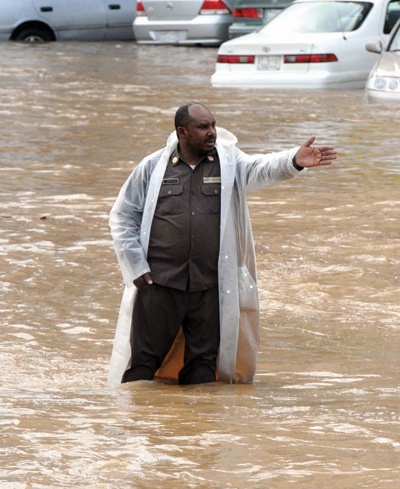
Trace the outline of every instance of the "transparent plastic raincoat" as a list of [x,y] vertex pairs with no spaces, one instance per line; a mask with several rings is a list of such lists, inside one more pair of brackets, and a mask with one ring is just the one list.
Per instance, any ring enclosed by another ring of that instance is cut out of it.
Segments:
[[[220,308],[220,345],[217,372],[217,380],[233,383],[253,383],[259,339],[259,305],[256,276],[256,261],[249,212],[246,197],[247,192],[257,190],[273,183],[291,178],[299,173],[291,162],[298,148],[266,155],[247,155],[236,146],[237,140],[233,134],[218,127],[216,147],[220,158],[221,178],[221,214],[220,253],[218,265]],[[110,225],[116,253],[125,284],[111,358],[108,382],[110,386],[119,384],[126,369],[130,368],[130,341],[133,303],[137,290],[132,281],[147,272],[151,272],[146,257],[152,220],[164,174],[171,153],[177,146],[177,137],[174,131],[168,139],[166,147],[148,156],[137,166],[123,186],[110,214]],[[183,364],[184,339],[181,329],[173,346],[156,374],[156,378],[175,380]]]

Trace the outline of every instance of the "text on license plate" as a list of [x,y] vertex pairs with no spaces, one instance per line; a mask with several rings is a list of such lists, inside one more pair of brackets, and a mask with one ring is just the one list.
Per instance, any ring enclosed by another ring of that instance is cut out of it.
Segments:
[[257,70],[274,71],[280,70],[282,61],[282,56],[258,56],[257,59]]

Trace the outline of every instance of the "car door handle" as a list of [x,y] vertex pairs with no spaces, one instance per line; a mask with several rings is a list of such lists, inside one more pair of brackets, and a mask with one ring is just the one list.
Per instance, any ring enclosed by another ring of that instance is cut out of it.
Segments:
[[52,12],[53,10],[53,8],[51,7],[42,7],[40,8],[41,12]]
[[119,10],[121,8],[119,4],[111,4],[107,7],[111,10]]

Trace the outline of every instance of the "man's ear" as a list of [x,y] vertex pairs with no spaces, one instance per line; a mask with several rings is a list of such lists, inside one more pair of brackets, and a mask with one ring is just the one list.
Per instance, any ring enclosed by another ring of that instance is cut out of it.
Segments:
[[177,129],[177,133],[178,139],[182,139],[186,138],[186,132],[187,132],[185,127],[179,126]]

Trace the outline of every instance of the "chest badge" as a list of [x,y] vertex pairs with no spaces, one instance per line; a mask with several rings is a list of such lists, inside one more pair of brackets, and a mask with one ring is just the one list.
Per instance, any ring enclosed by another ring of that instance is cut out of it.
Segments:
[[179,178],[164,178],[162,184],[165,185],[172,185],[179,184]]
[[203,183],[206,184],[217,184],[221,183],[221,178],[220,176],[218,177],[203,177]]

